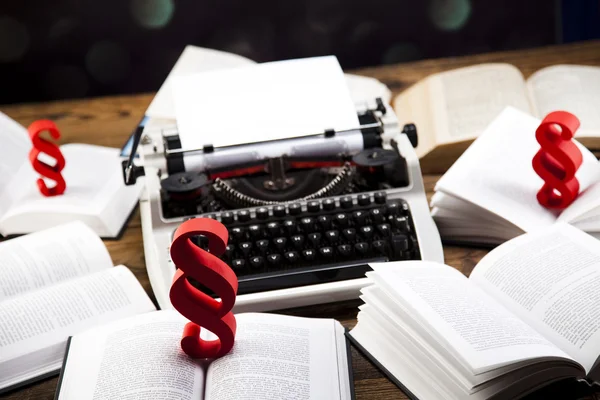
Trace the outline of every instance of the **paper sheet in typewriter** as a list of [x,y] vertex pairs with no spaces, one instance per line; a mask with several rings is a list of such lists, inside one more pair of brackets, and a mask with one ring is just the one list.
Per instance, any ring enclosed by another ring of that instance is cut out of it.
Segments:
[[245,67],[214,71],[174,78],[173,90],[176,117],[182,148],[193,149],[209,145],[220,147],[292,138],[322,133],[327,129],[340,131],[358,128],[359,124],[355,106],[350,95],[341,67],[334,56],[321,57],[265,63]]
[[[190,75],[197,73],[252,65],[256,64],[253,60],[231,53],[189,45],[184,50],[175,64],[146,111],[146,117],[162,119],[175,119],[175,112],[172,94],[172,88],[175,77]],[[372,102],[379,96],[385,103],[389,103],[391,99],[391,91],[384,84],[373,78],[346,73],[345,76],[347,85],[354,103]]]

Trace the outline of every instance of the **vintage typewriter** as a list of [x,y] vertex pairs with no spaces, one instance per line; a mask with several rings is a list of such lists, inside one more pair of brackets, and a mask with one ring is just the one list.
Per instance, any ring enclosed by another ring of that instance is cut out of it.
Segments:
[[[239,279],[239,288],[235,311],[264,311],[357,298],[361,287],[368,283],[364,273],[370,270],[368,263],[402,260],[422,260],[443,261],[441,241],[429,211],[417,157],[413,149],[417,141],[416,126],[408,125],[401,130],[392,109],[377,98],[373,103],[356,107],[361,126],[341,133],[329,130],[298,138],[222,148],[182,149],[175,126],[139,127],[134,137],[133,151],[140,154],[139,165],[131,159],[123,162],[124,180],[131,185],[140,175],[145,175],[145,191],[140,203],[146,264],[153,289],[161,308],[170,308],[168,294],[175,268],[169,257],[169,248],[174,230],[185,220],[198,217],[213,218],[223,223],[229,230],[229,244],[222,258],[233,268]],[[199,237],[196,244],[203,247],[203,238]]]

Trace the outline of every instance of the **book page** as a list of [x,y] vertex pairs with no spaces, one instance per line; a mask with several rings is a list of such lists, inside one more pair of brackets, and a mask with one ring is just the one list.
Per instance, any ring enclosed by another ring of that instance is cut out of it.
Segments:
[[0,302],[9,298],[37,289],[98,271],[112,266],[112,260],[106,248],[100,239],[90,228],[79,222],[74,222],[53,228],[13,239],[0,243]]
[[0,302],[0,390],[4,387],[59,369],[64,355],[66,341],[69,336],[112,321],[137,314],[155,310],[153,303],[133,274],[125,266],[118,266],[37,290]]
[[530,77],[527,82],[528,89],[536,116],[541,119],[550,112],[560,110],[571,112],[578,117],[581,123],[581,127],[576,133],[576,137],[600,136],[600,78],[600,67],[573,65],[556,65],[539,70]]
[[148,313],[118,321],[105,326],[76,335],[72,338],[63,375],[58,400],[135,400],[139,399],[158,400],[202,400],[204,388],[204,369],[201,362],[190,358],[181,350],[180,341],[184,326],[188,321],[177,312],[171,310]]
[[436,129],[437,141],[440,144],[474,139],[481,134],[492,121],[508,106],[514,107],[524,112],[530,112],[523,76],[517,68],[508,64],[482,64],[441,73],[434,76],[431,81],[431,99],[433,106],[433,115],[437,123],[448,125],[446,130],[442,128]]
[[301,399],[308,400],[327,399],[332,400],[345,399],[340,390],[340,380],[338,373],[348,373],[339,369],[336,347],[336,321],[329,319],[311,319],[270,314],[238,314],[236,340],[233,350],[227,355],[212,362],[208,369],[207,375],[205,400],[234,400]]
[[555,226],[521,236],[502,245],[485,256],[473,271],[470,278],[476,284],[550,340],[582,365],[588,373],[600,353],[600,269],[600,250],[597,240],[573,227],[565,224],[556,224]]
[[173,95],[181,145],[185,149],[198,149],[208,145],[220,147],[322,134],[327,128],[339,131],[355,129],[359,126],[358,116],[341,68],[335,56],[279,61],[177,77],[173,80]]
[[[99,219],[102,213],[116,195],[129,201],[129,212],[135,203],[142,188],[142,182],[132,186],[124,186],[118,149],[82,144],[69,144],[60,147],[67,162],[65,168],[62,172],[66,182],[66,191],[62,196],[44,197],[39,191],[35,183],[39,176],[30,165],[25,165],[18,174],[18,179],[26,189],[20,196],[18,205],[13,206],[0,221],[0,227],[10,233],[25,233],[51,227],[58,224],[80,219],[102,236],[111,236],[106,230],[105,224]],[[96,220],[88,216],[96,216]],[[54,185],[49,181],[47,185]]]
[[431,262],[396,262],[367,274],[390,298],[393,298],[413,319],[413,326],[420,325],[433,336],[451,354],[453,359],[477,375],[508,365],[535,358],[552,357],[568,358],[568,356],[540,334],[485,293],[458,271],[445,265]]
[[[540,148],[535,138],[535,131],[539,125],[539,120],[514,108],[507,108],[491,123],[485,131],[465,152],[438,182],[434,189],[472,203],[493,213],[526,232],[538,228],[552,225],[556,220],[559,213],[547,209],[538,203],[536,195],[544,183],[532,168],[532,159]],[[576,175],[582,191],[586,190],[597,178],[600,165],[593,154],[578,143],[583,156],[583,162]]]
[[16,199],[16,194],[14,189],[18,183],[14,178],[18,171],[25,163],[29,164],[28,154],[32,146],[26,129],[6,115],[0,112],[0,143],[3,143],[0,147],[0,217],[9,209]]

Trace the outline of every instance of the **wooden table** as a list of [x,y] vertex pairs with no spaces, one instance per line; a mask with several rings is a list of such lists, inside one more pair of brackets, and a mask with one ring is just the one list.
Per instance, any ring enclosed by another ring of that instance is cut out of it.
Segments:
[[[133,95],[37,104],[16,105],[0,107],[1,111],[26,126],[36,119],[50,119],[56,122],[62,134],[61,143],[78,142],[117,147],[121,147],[141,118],[154,94]],[[566,63],[577,64],[600,65],[600,40],[583,43],[542,48],[532,50],[503,52],[462,57],[420,61],[411,63],[363,69],[355,72],[362,75],[375,77],[388,86],[395,95],[429,74],[441,71],[484,62],[506,62],[516,65],[527,77],[536,70],[549,65]],[[137,211],[120,241],[105,241],[115,264],[125,264],[133,271],[148,293],[153,297],[145,266],[142,242],[140,215]],[[357,399],[407,399],[405,395],[353,348],[354,381]],[[336,318],[349,328],[356,323],[358,300],[289,310],[283,313],[311,317],[325,317]],[[444,247],[446,263],[469,275],[473,268],[487,251],[483,249],[456,247]],[[53,399],[58,378],[51,378],[0,397],[4,399]],[[563,384],[555,387],[540,398],[567,399],[593,399],[593,394],[576,393],[577,390]],[[424,177],[427,192],[429,197],[439,175],[429,175]]]

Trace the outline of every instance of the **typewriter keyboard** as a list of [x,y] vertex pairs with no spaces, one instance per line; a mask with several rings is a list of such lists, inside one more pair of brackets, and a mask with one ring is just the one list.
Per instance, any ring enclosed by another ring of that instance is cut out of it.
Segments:
[[351,195],[310,201],[303,206],[299,203],[294,203],[211,214],[203,216],[220,220],[229,230],[229,241],[226,252],[221,258],[230,265],[237,275],[239,282],[238,294],[243,294],[358,278],[362,278],[370,269],[367,264],[373,262],[420,259],[419,249],[408,204],[404,201],[387,199],[385,191],[372,194]]

